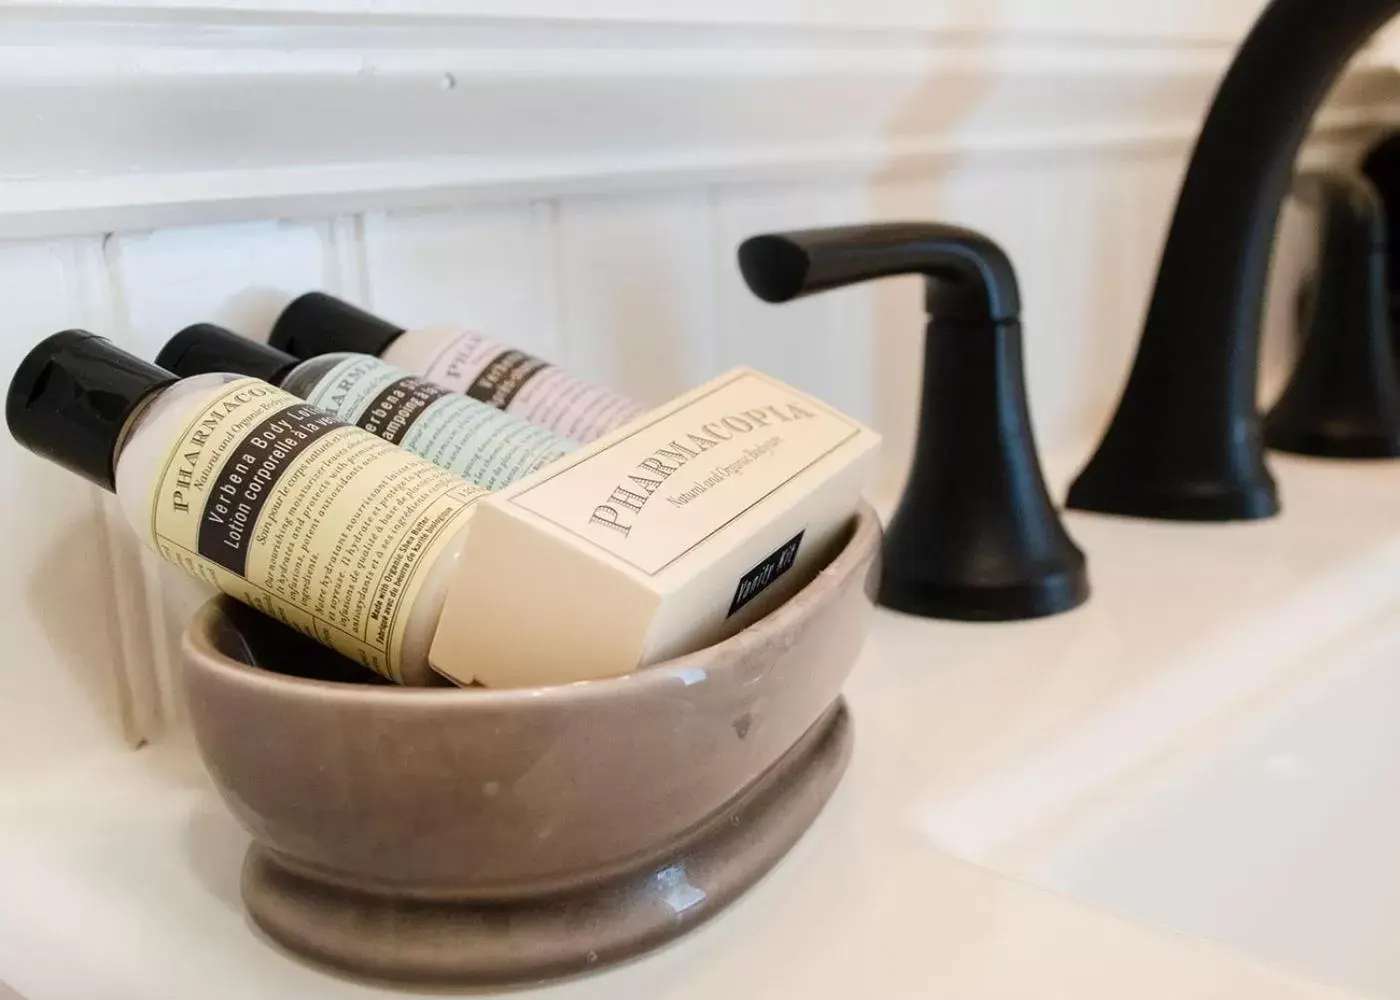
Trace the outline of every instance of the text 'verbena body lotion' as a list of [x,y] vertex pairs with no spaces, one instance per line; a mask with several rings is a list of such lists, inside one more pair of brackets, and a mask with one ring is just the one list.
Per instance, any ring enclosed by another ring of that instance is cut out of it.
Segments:
[[197,324],[181,330],[158,354],[156,364],[184,378],[217,371],[252,375],[287,390],[341,420],[418,454],[475,484],[490,489],[499,489],[575,450],[578,444],[553,432],[365,354],[330,354],[302,361],[282,351],[211,324]]
[[20,443],[116,492],[125,517],[144,542],[166,559],[225,593],[297,629],[388,678],[414,685],[434,681],[426,657],[469,517],[485,491],[420,458],[258,379],[210,373],[181,381],[90,334],[71,330],[45,340],[20,364],[7,397],[7,422]]
[[270,344],[300,358],[347,351],[370,354],[445,388],[483,402],[580,443],[588,443],[645,413],[644,406],[607,388],[569,374],[544,361],[482,335],[446,325],[406,330],[322,293],[309,293],[294,301],[280,317],[270,337]]

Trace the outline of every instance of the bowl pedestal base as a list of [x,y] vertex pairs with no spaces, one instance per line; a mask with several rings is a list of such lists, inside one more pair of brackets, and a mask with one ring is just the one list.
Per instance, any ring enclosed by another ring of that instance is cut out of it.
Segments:
[[685,933],[720,912],[775,865],[813,821],[837,785],[851,754],[851,721],[843,698],[839,700],[773,767],[730,802],[695,827],[660,858],[650,858],[631,871],[587,888],[561,894],[497,900],[441,901],[369,893],[318,880],[282,864],[274,853],[254,844],[245,859],[241,892],[253,922],[274,940],[297,954],[352,975],[381,981],[442,986],[496,986],[544,980],[598,969],[636,956]]

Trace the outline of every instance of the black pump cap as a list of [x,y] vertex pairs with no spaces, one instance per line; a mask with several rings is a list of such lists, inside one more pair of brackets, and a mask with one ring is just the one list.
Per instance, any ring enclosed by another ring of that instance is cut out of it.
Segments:
[[277,386],[291,370],[301,364],[301,360],[285,352],[242,336],[217,325],[202,323],[186,327],[169,340],[156,357],[156,365],[183,377],[213,372],[228,372],[256,377]]
[[406,330],[344,301],[320,292],[311,292],[298,297],[286,307],[276,322],[269,337],[269,344],[300,359],[306,359],[330,353],[347,352],[378,356]]
[[70,330],[47,337],[25,356],[11,381],[6,402],[6,422],[13,437],[23,446],[111,491],[115,490],[115,450],[129,418],[150,395],[180,380],[176,375],[139,359],[102,338],[83,330]]

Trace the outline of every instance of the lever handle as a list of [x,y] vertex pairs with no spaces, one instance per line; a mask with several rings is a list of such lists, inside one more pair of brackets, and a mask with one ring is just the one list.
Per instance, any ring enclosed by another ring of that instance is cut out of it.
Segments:
[[1400,455],[1400,389],[1391,330],[1387,281],[1386,222],[1382,203],[1370,181],[1359,173],[1309,173],[1295,180],[1294,193],[1320,208],[1321,240],[1301,350],[1289,383],[1263,421],[1264,443],[1276,450],[1325,457],[1352,458],[1392,458]]
[[1336,171],[1306,171],[1295,177],[1291,193],[1298,200],[1320,211],[1326,225],[1338,227],[1338,238],[1347,240],[1362,248],[1382,248],[1387,244],[1388,230],[1383,202],[1373,183],[1363,175]]
[[1081,604],[1090,594],[1083,555],[1061,525],[1043,481],[1030,424],[1024,383],[1019,292],[1012,262],[996,243],[976,231],[938,223],[897,223],[841,227],[754,236],[739,247],[740,269],[750,288],[762,299],[776,303],[875,278],[914,272],[926,276],[927,331],[918,437],[904,495],[887,529],[878,602],[887,607],[919,616],[984,621],[1016,620],[1063,612]]
[[927,304],[930,312],[949,318],[996,323],[1018,321],[1021,307],[1015,271],[1006,253],[991,239],[973,230],[941,223],[885,223],[797,231],[756,236],[745,241],[737,251],[741,272],[750,289],[765,302],[778,303],[875,278],[914,273],[928,277]]

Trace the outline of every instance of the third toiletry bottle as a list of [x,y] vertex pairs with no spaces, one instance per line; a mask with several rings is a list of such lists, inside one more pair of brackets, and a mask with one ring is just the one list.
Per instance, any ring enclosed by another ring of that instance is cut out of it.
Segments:
[[289,392],[347,422],[420,455],[475,484],[499,490],[574,449],[575,442],[481,402],[406,372],[366,354],[329,354],[302,361],[282,351],[211,324],[196,324],[177,333],[156,357],[156,365],[183,377],[215,372],[231,372],[258,377]]
[[473,332],[444,325],[406,330],[328,295],[314,291],[298,298],[283,311],[268,340],[271,345],[296,357],[307,358],[334,352],[353,352],[374,355],[414,375],[486,403],[581,443],[588,443],[644,413],[645,407],[611,390],[575,377],[544,361]]

